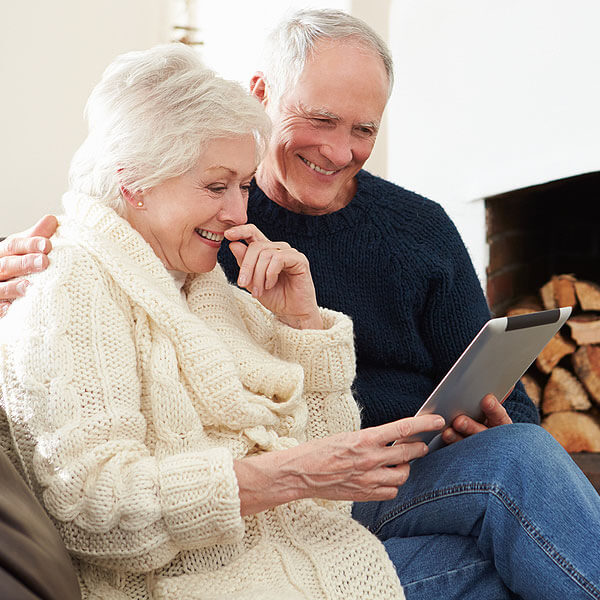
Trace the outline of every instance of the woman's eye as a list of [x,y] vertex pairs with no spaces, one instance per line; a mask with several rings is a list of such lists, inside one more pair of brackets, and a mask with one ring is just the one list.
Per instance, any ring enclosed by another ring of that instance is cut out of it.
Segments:
[[251,188],[251,185],[249,184],[245,184],[240,186],[242,190],[246,193],[249,193]]
[[210,191],[214,193],[223,193],[227,188],[224,186],[210,186],[208,187],[209,191]]

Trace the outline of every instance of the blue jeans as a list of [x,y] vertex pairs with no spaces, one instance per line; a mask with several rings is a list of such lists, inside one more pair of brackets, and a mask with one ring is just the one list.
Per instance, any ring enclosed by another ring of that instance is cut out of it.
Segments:
[[513,598],[554,600],[600,599],[600,496],[561,446],[538,425],[515,424],[493,428],[433,453],[412,463],[410,477],[395,499],[382,502],[354,503],[353,516],[382,540],[396,568],[408,600],[455,599],[499,600]]

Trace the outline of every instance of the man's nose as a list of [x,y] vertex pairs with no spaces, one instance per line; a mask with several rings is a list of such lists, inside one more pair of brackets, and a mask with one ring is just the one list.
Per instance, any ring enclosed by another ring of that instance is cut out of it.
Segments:
[[246,223],[247,219],[247,193],[238,187],[235,187],[228,191],[224,199],[224,203],[219,215],[220,220],[228,223],[232,225],[237,225]]
[[[336,169],[342,168],[350,163],[353,157],[352,140],[351,135],[340,130],[330,132],[320,145],[320,153],[328,160],[329,160]],[[325,165],[319,165],[325,167]]]

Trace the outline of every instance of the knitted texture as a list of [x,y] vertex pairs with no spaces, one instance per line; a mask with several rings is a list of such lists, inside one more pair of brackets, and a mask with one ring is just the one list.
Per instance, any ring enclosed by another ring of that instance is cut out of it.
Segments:
[[140,235],[113,211],[82,195],[65,195],[66,216],[61,218],[49,269],[35,276],[25,298],[17,300],[0,324],[0,388],[10,434],[10,454],[53,519],[75,561],[84,599],[281,598],[404,598],[394,568],[380,542],[350,517],[350,503],[301,500],[242,519],[233,460],[256,453],[286,449],[307,439],[358,428],[358,409],[349,391],[354,374],[352,324],[346,316],[322,309],[325,331],[299,331],[283,325],[248,294],[229,284],[219,266],[213,272],[189,277],[183,287],[187,305],[173,279]]
[[[253,183],[248,206],[248,219],[273,240],[285,240],[308,257],[320,305],[349,315],[353,319],[357,357],[357,375],[354,385],[355,396],[361,407],[363,427],[377,425],[414,414],[490,316],[486,301],[466,249],[454,225],[438,204],[361,170],[357,176],[357,192],[346,208],[330,214],[315,216],[292,213],[273,202]],[[537,412],[520,383],[504,405],[515,422],[540,422]],[[235,281],[239,269],[228,248],[223,246],[218,258],[230,280]]]

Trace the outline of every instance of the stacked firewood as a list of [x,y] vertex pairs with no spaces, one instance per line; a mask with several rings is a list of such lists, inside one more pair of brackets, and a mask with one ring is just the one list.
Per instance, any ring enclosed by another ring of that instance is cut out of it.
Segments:
[[572,275],[555,275],[541,288],[537,297],[526,297],[507,311],[508,316],[567,306],[574,307],[571,316],[565,325],[546,346],[522,379],[529,396],[540,409],[543,427],[551,433],[568,452],[600,452],[600,285],[588,281],[578,280]]

